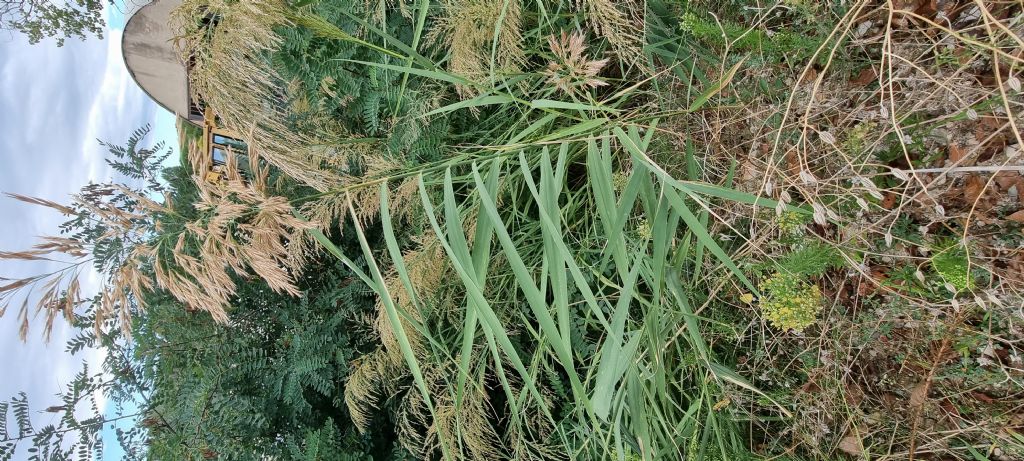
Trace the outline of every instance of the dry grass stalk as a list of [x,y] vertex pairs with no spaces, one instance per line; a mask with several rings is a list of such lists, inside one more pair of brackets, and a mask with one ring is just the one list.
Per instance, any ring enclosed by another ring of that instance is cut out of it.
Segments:
[[[76,308],[88,302],[82,295],[83,284],[81,278],[86,275],[92,262],[91,244],[72,237],[45,236],[30,249],[19,251],[0,251],[0,260],[30,262],[43,261],[60,264],[59,269],[19,279],[0,279],[8,283],[0,285],[0,316],[7,311],[12,302],[21,301],[18,316],[20,340],[28,340],[30,305],[34,305],[36,315],[44,315],[43,337],[48,342],[57,318],[62,316],[69,322],[73,320]],[[123,186],[94,184],[86,187],[82,193],[73,196],[73,205],[67,206],[45,199],[14,194],[6,194],[12,198],[27,203],[53,209],[68,217],[86,215],[107,229],[105,233],[98,237],[100,241],[138,242],[144,238],[144,229],[140,223],[146,222],[150,213],[163,210],[161,205]],[[98,331],[105,320],[112,315],[118,315],[124,333],[128,335],[130,326],[130,309],[134,306],[143,307],[141,298],[134,295],[152,287],[150,280],[138,270],[142,263],[140,247],[122,258],[112,257],[109,278],[101,289],[95,317],[95,326]],[[134,201],[134,209],[124,209],[113,202],[117,193]]]
[[[301,294],[293,281],[302,266],[292,263],[292,243],[304,237],[309,224],[294,216],[291,204],[283,197],[269,195],[265,192],[267,171],[254,156],[250,159],[251,179],[246,181],[239,172],[236,157],[229,156],[226,168],[227,180],[214,184],[195,176],[201,198],[196,207],[202,214],[196,221],[182,223],[182,231],[161,234],[153,241],[150,227],[156,215],[177,216],[168,201],[164,205],[121,185],[90,185],[74,198],[73,206],[65,206],[43,199],[14,195],[17,200],[54,209],[66,215],[83,216],[100,223],[105,231],[96,242],[120,242],[117,247],[127,247],[127,253],[103,262],[106,279],[96,305],[95,326],[97,330],[113,315],[117,315],[126,335],[131,325],[131,308],[145,309],[143,295],[158,285],[189,306],[207,311],[219,322],[228,322],[227,311],[236,288],[231,274],[245,276],[251,272],[263,279],[273,290],[295,296]],[[28,330],[28,311],[31,292],[38,286],[41,294],[35,298],[36,310],[46,314],[45,332],[48,336],[58,315],[62,314],[70,321],[76,307],[82,303],[80,276],[93,258],[91,244],[69,237],[46,237],[31,249],[14,252],[0,252],[0,260],[37,261],[56,261],[50,256],[63,255],[73,259],[56,271],[11,281],[0,287],[0,308],[5,313],[10,303],[24,291],[19,316],[21,335],[24,340]],[[205,171],[209,161],[197,148],[188,153],[196,171]],[[151,265],[156,283],[143,269]]]
[[71,208],[46,199],[21,195],[22,194],[10,193],[5,193],[6,196],[26,203],[48,207],[62,213],[63,215],[68,216],[75,214],[75,211]]

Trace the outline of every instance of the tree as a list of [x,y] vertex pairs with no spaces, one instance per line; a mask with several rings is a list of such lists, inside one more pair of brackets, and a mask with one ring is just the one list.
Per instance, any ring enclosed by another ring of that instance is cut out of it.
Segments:
[[[59,418],[55,424],[33,427],[29,399],[24,393],[0,403],[0,461],[28,452],[28,460],[100,459],[104,448],[103,431],[118,421],[131,422],[131,429],[113,428],[127,459],[184,460],[226,459],[249,460],[405,460],[409,455],[395,440],[397,422],[385,411],[372,429],[360,432],[352,421],[344,397],[351,360],[375,348],[375,335],[367,320],[375,310],[375,297],[350,269],[333,259],[310,254],[303,258],[303,269],[284,268],[264,258],[250,275],[240,259],[215,278],[232,288],[218,316],[206,315],[200,290],[209,289],[214,278],[204,276],[225,260],[247,252],[238,241],[265,254],[281,245],[297,243],[292,234],[305,228],[285,229],[267,211],[280,208],[291,216],[291,205],[316,192],[270,170],[241,181],[236,168],[222,184],[198,183],[193,164],[162,168],[168,152],[160,146],[141,148],[148,128],[137,130],[124,147],[103,143],[110,150],[110,165],[132,184],[89,184],[67,206],[31,197],[15,198],[56,209],[68,216],[59,237],[49,237],[31,250],[0,253],[0,260],[28,261],[46,258],[53,252],[73,259],[67,270],[0,284],[0,313],[17,296],[20,317],[27,322],[32,286],[54,287],[36,305],[51,321],[64,316],[77,333],[66,344],[71,355],[91,346],[107,350],[100,370],[85,365],[46,411]],[[105,282],[98,295],[78,302],[76,273],[89,262]],[[337,231],[340,247],[353,254],[359,250],[352,230]],[[184,300],[180,288],[168,288],[159,281],[161,270],[166,280],[192,287]],[[211,255],[211,232],[220,228],[216,249],[231,254]],[[97,395],[115,410],[101,412]],[[158,204],[149,198],[163,193],[165,202]]]
[[105,25],[103,18],[103,2],[99,0],[71,0],[67,1],[49,0],[0,0],[0,29],[17,31],[26,35],[30,43],[35,44],[48,37],[55,38],[58,46],[62,46],[67,38],[76,37],[83,40],[89,36],[102,38]]
[[[30,460],[98,459],[102,450],[101,432],[106,424],[138,417],[139,411],[123,412],[111,416],[100,411],[99,395],[110,405],[131,407],[143,400],[139,408],[144,408],[150,386],[139,364],[133,360],[135,344],[128,333],[131,318],[140,311],[134,291],[122,288],[106,289],[100,294],[83,298],[79,278],[89,265],[104,278],[108,287],[124,283],[123,274],[137,246],[155,235],[153,215],[142,212],[151,196],[164,192],[166,186],[157,180],[163,161],[173,152],[162,143],[144,149],[140,144],[151,129],[146,126],[133,132],[124,147],[100,141],[111,152],[107,163],[128,181],[87,184],[67,206],[39,198],[10,194],[14,199],[51,208],[68,217],[60,227],[61,235],[46,237],[31,249],[11,252],[0,251],[0,261],[61,261],[65,264],[54,271],[16,280],[0,279],[6,282],[0,286],[0,316],[17,297],[22,340],[27,338],[30,302],[35,302],[37,312],[44,313],[46,320],[44,335],[47,339],[55,318],[63,316],[77,332],[66,344],[66,352],[73,355],[87,348],[103,348],[107,352],[99,370],[91,369],[86,362],[57,397],[61,404],[48,406],[45,411],[56,415],[58,422],[35,428],[30,420],[30,401],[25,393],[0,403],[0,460],[10,459],[24,444]],[[139,452],[145,431],[135,428],[118,432],[118,442],[128,453]],[[110,315],[116,304],[120,315]]]

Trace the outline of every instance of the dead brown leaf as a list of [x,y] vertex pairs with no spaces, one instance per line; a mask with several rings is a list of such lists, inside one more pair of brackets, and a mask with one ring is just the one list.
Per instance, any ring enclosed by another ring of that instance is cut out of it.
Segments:
[[937,0],[923,0],[918,2],[918,6],[915,12],[919,15],[925,17],[929,19],[934,19],[936,14],[938,11],[938,7]]
[[838,446],[841,451],[854,456],[859,456],[863,454],[863,444],[861,438],[856,435],[856,431],[852,430],[846,434],[847,435],[842,438]]
[[976,391],[972,391],[970,395],[977,400],[982,402],[988,404],[994,403],[996,401],[992,397],[984,393]]
[[949,144],[949,160],[954,163],[964,166],[970,166],[966,163],[960,164],[961,160],[966,156],[967,150],[960,146],[956,144]]
[[979,119],[974,131],[976,140],[980,143],[984,143],[978,156],[978,160],[983,161],[991,158],[1005,149],[1008,141],[1007,135],[1004,131],[1005,120],[994,116],[984,116]]
[[939,406],[949,415],[955,417],[960,417],[960,412],[952,402],[948,399],[943,399],[939,402]]
[[996,182],[1002,191],[1007,191],[1011,187],[1015,185],[1021,177],[1019,173],[1011,171],[1001,171],[996,173],[994,181]]
[[968,204],[973,204],[984,192],[987,181],[979,175],[975,174],[969,174],[966,178],[963,188],[964,197]]
[[877,80],[877,74],[873,67],[866,67],[859,72],[857,76],[850,81],[851,84],[856,87],[862,87],[868,85],[873,82]]
[[875,293],[878,289],[883,281],[887,280],[887,275],[884,270],[877,268],[872,268],[870,276],[865,277],[861,277],[859,283],[857,292],[859,296],[867,296]]
[[881,202],[881,206],[889,211],[895,207],[897,200],[897,195],[891,192],[887,192],[884,197],[883,201]]
[[857,383],[851,383],[846,386],[846,391],[847,391],[844,395],[846,402],[850,405],[854,407],[858,407],[864,399],[864,393],[862,389]]
[[1006,219],[1010,220],[1015,222],[1024,224],[1024,210],[1020,210],[1016,212],[1009,215]]
[[812,82],[816,80],[818,75],[817,70],[812,67],[808,67],[805,71],[801,76],[800,80],[800,84],[804,84]]
[[798,176],[802,169],[800,161],[795,151],[789,151],[785,156],[786,165],[788,173],[795,177]]

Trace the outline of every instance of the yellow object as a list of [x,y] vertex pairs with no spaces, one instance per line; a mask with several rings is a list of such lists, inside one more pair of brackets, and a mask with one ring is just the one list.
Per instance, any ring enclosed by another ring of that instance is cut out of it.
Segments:
[[805,216],[797,212],[791,211],[784,211],[777,219],[778,226],[784,235],[801,235],[804,231],[804,227],[807,221]]
[[753,294],[749,293],[745,293],[740,296],[740,300],[745,303],[749,304],[753,303],[754,299],[754,298]]
[[243,175],[248,168],[249,146],[243,139],[241,135],[229,129],[218,127],[217,118],[211,108],[207,107],[204,111],[203,134],[203,143],[202,147],[208,162],[209,168],[204,176],[206,182],[215,183],[227,177],[225,169],[230,157],[234,157],[234,164],[241,168]]
[[802,330],[815,322],[817,315],[822,308],[823,298],[818,287],[807,282],[797,275],[777,272],[763,282],[762,287],[763,297],[760,304],[763,316],[774,326],[783,330]]

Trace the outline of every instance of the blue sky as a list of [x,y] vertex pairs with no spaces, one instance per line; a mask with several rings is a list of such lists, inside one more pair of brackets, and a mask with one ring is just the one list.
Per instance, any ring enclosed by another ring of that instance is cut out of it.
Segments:
[[[154,126],[149,141],[166,140],[169,146],[176,147],[174,117],[149,100],[126,72],[120,52],[120,44],[123,13],[108,9],[110,28],[103,39],[69,39],[61,49],[50,41],[31,46],[20,36],[0,36],[0,108],[3,114],[0,126],[0,190],[65,202],[69,195],[90,181],[102,182],[114,176],[104,162],[105,151],[96,139],[122,144],[135,129],[148,123]],[[16,307],[12,308],[0,321],[0,363],[7,372],[0,382],[0,399],[7,399],[26,390],[36,410],[54,403],[53,395],[61,391],[84,360],[96,362],[103,351],[88,351],[71,358],[63,350],[69,332],[59,323],[49,345],[40,339],[41,320],[33,322],[29,344],[22,344],[17,338]],[[36,236],[55,234],[62,217],[53,211],[0,197],[0,217],[5,223],[0,229],[0,250],[16,250],[31,246]],[[34,274],[46,269],[45,265],[0,263],[0,277],[12,278]],[[51,422],[52,414],[35,414],[34,421],[39,425]]]

